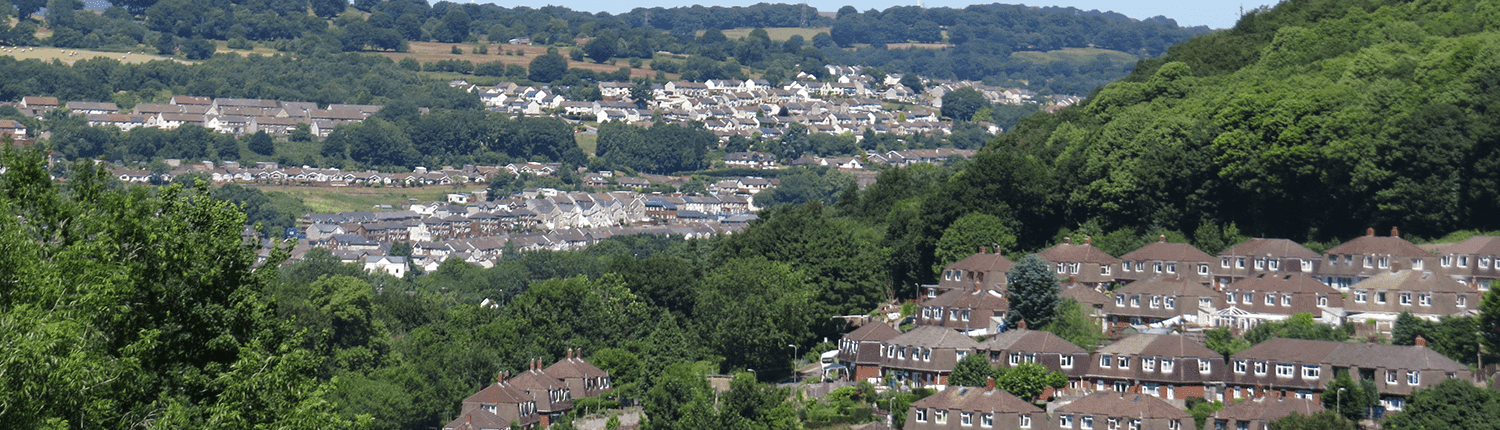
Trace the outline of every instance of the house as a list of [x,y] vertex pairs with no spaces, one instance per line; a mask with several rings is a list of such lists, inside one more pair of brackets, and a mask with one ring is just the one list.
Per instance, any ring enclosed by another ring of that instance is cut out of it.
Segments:
[[1396,270],[1397,265],[1392,265],[1391,271],[1374,275],[1349,287],[1350,298],[1345,303],[1345,311],[1349,314],[1347,318],[1352,322],[1376,321],[1377,331],[1386,332],[1393,328],[1395,319],[1400,313],[1409,311],[1418,317],[1434,321],[1442,316],[1453,315],[1469,315],[1477,312],[1481,293],[1447,276],[1443,276],[1430,271],[1408,269]]
[[1158,241],[1121,256],[1121,272],[1115,277],[1130,282],[1147,279],[1161,274],[1174,275],[1180,274],[1188,279],[1208,285],[1212,280],[1209,270],[1209,265],[1214,258],[1188,244],[1166,242],[1166,236],[1160,235]]
[[484,388],[463,400],[460,415],[456,420],[443,426],[444,430],[490,429],[493,423],[504,423],[504,428],[510,428],[511,423],[524,427],[532,427],[541,422],[535,401],[525,392],[510,385],[503,374],[497,377],[497,382]]
[[934,326],[917,326],[912,330],[891,339],[883,345],[882,372],[893,381],[907,383],[915,386],[932,388],[946,386],[949,376],[960,359],[977,351],[980,345],[968,337],[951,329]]
[[978,428],[1007,430],[1050,428],[1046,411],[1003,390],[996,389],[992,378],[986,387],[948,387],[937,393],[912,403],[908,409],[903,429],[914,430],[929,430]]
[[66,108],[76,114],[111,114],[119,112],[119,108],[115,103],[109,102],[90,102],[74,101],[72,102],[67,102],[65,106]]
[[17,140],[22,139],[26,139],[27,127],[22,123],[18,121],[7,119],[0,119],[0,137],[10,137]]
[[1309,399],[1302,399],[1283,397],[1259,397],[1246,401],[1229,403],[1224,408],[1214,413],[1205,423],[1205,430],[1268,430],[1268,424],[1293,413],[1310,416],[1326,410],[1320,402]]
[[364,267],[365,271],[372,273],[383,272],[399,278],[404,276],[407,269],[407,262],[406,257],[400,256],[368,256],[365,260]]
[[944,267],[941,280],[935,285],[924,285],[927,298],[936,298],[943,292],[959,289],[966,290],[972,288],[974,284],[979,283],[1004,292],[1007,284],[1006,275],[1014,264],[997,250],[991,250],[986,247],[981,247],[978,253]]
[[1287,239],[1254,238],[1218,253],[1220,263],[1212,270],[1215,288],[1221,291],[1234,282],[1263,273],[1298,272],[1311,275],[1316,273],[1322,257],[1298,243]]
[[1212,316],[1212,326],[1233,327],[1239,330],[1248,330],[1261,323],[1269,321],[1282,321],[1297,313],[1309,313],[1319,322],[1334,325],[1342,324],[1346,301],[1341,293],[1325,284],[1313,276],[1297,272],[1272,273],[1268,272],[1242,279],[1228,286],[1223,294],[1224,306]]
[[1491,284],[1500,274],[1500,236],[1475,236],[1458,243],[1443,248],[1440,253],[1438,271],[1481,292],[1488,291]]
[[19,103],[20,107],[27,108],[38,111],[38,115],[43,111],[57,108],[59,105],[59,100],[55,97],[42,97],[28,96],[22,98],[21,102]]
[[597,397],[612,389],[612,384],[608,372],[598,368],[582,358],[581,350],[569,349],[565,358],[544,369],[545,374],[564,381],[571,394],[581,398]]
[[1059,299],[1071,299],[1078,303],[1081,312],[1085,315],[1091,317],[1102,332],[1107,331],[1105,307],[1113,301],[1112,297],[1104,293],[1102,288],[1092,288],[1077,284],[1063,287],[1059,295]]
[[1158,276],[1129,284],[1114,291],[1114,299],[1104,307],[1111,329],[1122,330],[1126,328],[1169,327],[1187,324],[1204,324],[1214,312],[1224,307],[1224,297],[1200,283],[1178,274]]
[[1099,391],[1060,406],[1052,411],[1058,421],[1055,428],[1064,430],[1075,429],[1088,430],[1092,429],[1111,430],[1129,429],[1136,430],[1182,430],[1186,424],[1189,428],[1193,425],[1193,416],[1181,409],[1159,398],[1139,393]]
[[1053,265],[1057,276],[1069,284],[1078,283],[1091,287],[1097,287],[1115,282],[1114,275],[1120,263],[1119,259],[1092,246],[1091,238],[1085,237],[1083,244],[1073,244],[1070,237],[1066,237],[1063,242],[1040,252],[1039,256]]
[[1402,267],[1406,267],[1415,270],[1431,270],[1437,265],[1436,256],[1399,237],[1399,230],[1393,226],[1390,237],[1377,237],[1373,228],[1367,229],[1366,234],[1329,249],[1325,253],[1325,261],[1319,272],[1325,283],[1341,291],[1347,291],[1352,285],[1365,279],[1389,271],[1393,263],[1402,263]]
[[1141,393],[1168,399],[1185,399],[1189,397],[1213,398],[1212,387],[1223,378],[1224,357],[1181,334],[1147,334],[1143,333],[1130,336],[1098,349],[1095,353],[1085,378],[1099,391],[1111,390],[1123,393]]
[[884,343],[902,334],[890,325],[882,322],[869,322],[859,328],[844,335],[839,342],[839,351],[836,360],[851,369],[852,378],[857,381],[878,381],[881,375],[881,367]]
[[1425,340],[1419,337],[1416,346],[1405,346],[1277,338],[1270,339],[1232,356],[1232,371],[1226,373],[1225,401],[1262,396],[1290,397],[1322,401],[1323,389],[1338,375],[1346,372],[1356,382],[1372,380],[1380,393],[1382,407],[1400,411],[1407,397],[1416,390],[1434,386],[1446,379],[1460,378],[1473,381],[1473,375],[1469,368],[1425,347]]
[[542,367],[542,360],[538,359],[530,362],[528,370],[508,378],[507,382],[510,386],[527,394],[535,404],[540,417],[539,427],[547,427],[573,408],[571,391],[564,382],[546,373]]
[[[1025,363],[1035,363],[1045,366],[1050,371],[1056,371],[1065,374],[1076,385],[1087,372],[1090,354],[1076,345],[1050,332],[1020,328],[1000,333],[980,343],[980,352],[987,354],[991,363],[998,366],[1013,367]],[[1047,387],[1042,394],[1043,398],[1051,397],[1051,388]]]
[[1009,304],[1002,289],[994,287],[986,287],[977,281],[973,288],[948,290],[937,297],[923,301],[920,317],[916,321],[917,325],[944,327],[961,331],[970,336],[983,336],[1000,332],[1005,326],[1005,319],[1009,309]]

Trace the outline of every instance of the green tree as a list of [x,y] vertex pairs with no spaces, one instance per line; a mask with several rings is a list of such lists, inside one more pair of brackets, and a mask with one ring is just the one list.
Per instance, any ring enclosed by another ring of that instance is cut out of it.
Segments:
[[1492,356],[1500,353],[1500,292],[1493,288],[1485,293],[1480,304],[1479,326],[1484,348]]
[[726,358],[723,365],[728,369],[755,369],[758,377],[775,381],[791,375],[791,344],[800,344],[813,337],[811,330],[815,319],[813,301],[816,296],[815,284],[809,283],[806,275],[789,264],[767,260],[763,256],[729,260],[707,275],[702,282],[694,315],[714,315],[714,318],[700,318],[700,332],[717,354]]
[[1323,392],[1322,401],[1325,408],[1330,411],[1335,411],[1350,421],[1356,421],[1363,417],[1368,408],[1377,405],[1372,401],[1378,397],[1378,393],[1367,393],[1364,386],[1353,381],[1347,371],[1340,371],[1333,380],[1328,383]]
[[449,8],[443,19],[443,24],[447,37],[440,41],[451,43],[459,43],[468,39],[470,31],[471,17],[460,7]]
[[944,267],[976,253],[982,247],[996,253],[1002,253],[1002,250],[1013,248],[1016,242],[1016,238],[1004,221],[997,216],[975,212],[963,216],[954,221],[943,233],[937,244],[934,258],[933,273],[940,273]]
[[985,354],[974,353],[967,355],[956,364],[948,380],[950,385],[973,387],[984,387],[995,374]]
[[530,62],[528,68],[528,78],[533,81],[548,83],[555,81],[567,73],[567,60],[557,53],[550,53],[536,57]]
[[1014,265],[1011,271],[1007,274],[1008,284],[1007,294],[1010,302],[1010,311],[1007,316],[1007,326],[1016,327],[1023,318],[1029,327],[1044,327],[1052,321],[1059,303],[1057,279],[1052,273],[1049,264],[1036,254],[1029,254]]
[[1348,339],[1353,329],[1352,325],[1346,325],[1342,327],[1334,327],[1330,325],[1316,322],[1312,314],[1306,313],[1296,313],[1286,320],[1281,322],[1269,322],[1258,325],[1244,335],[1244,339],[1251,344],[1256,344],[1272,338],[1286,338],[1312,340],[1341,341]]
[[1357,430],[1359,427],[1356,422],[1338,415],[1335,411],[1327,410],[1311,415],[1305,415],[1295,412],[1267,424],[1268,430]]
[[275,149],[274,140],[269,134],[264,131],[261,131],[247,136],[247,146],[249,150],[258,154],[267,156],[274,155]]
[[1072,299],[1061,299],[1058,303],[1053,320],[1040,329],[1050,332],[1088,351],[1093,351],[1105,338],[1102,332],[1100,324],[1089,315],[1085,313],[1078,302]]
[[1219,327],[1205,331],[1206,337],[1206,347],[1213,351],[1220,353],[1224,357],[1227,363],[1231,356],[1250,347],[1252,345],[1243,339],[1235,336],[1227,327]]
[[345,0],[310,0],[314,13],[319,17],[327,19],[331,19],[343,13],[350,3]]
[[920,94],[924,91],[924,86],[920,77],[912,73],[907,73],[901,77],[899,84],[908,87],[912,92]]
[[941,97],[942,101],[941,115],[959,121],[969,120],[977,112],[988,104],[983,95],[975,89],[966,87],[951,91]]
[[1461,428],[1500,422],[1500,397],[1496,391],[1476,386],[1470,382],[1455,378],[1446,380],[1429,389],[1418,390],[1411,395],[1402,413],[1394,415],[1382,422],[1383,427],[1395,430],[1418,429]]
[[1059,372],[1049,371],[1044,365],[1029,362],[1006,368],[1001,368],[997,370],[996,386],[1024,400],[1033,400],[1042,394],[1047,387],[1058,389],[1065,388],[1068,383],[1067,376]]
[[594,38],[588,42],[583,47],[583,52],[595,62],[601,64],[606,62],[612,57],[616,55],[617,46],[619,42],[618,38],[611,35],[603,35]]

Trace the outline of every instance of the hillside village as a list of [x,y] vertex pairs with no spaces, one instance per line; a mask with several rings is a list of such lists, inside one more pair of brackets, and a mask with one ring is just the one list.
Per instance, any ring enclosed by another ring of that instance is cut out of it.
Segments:
[[[1307,415],[1322,411],[1324,391],[1339,373],[1376,384],[1382,413],[1400,412],[1413,392],[1453,378],[1485,385],[1489,376],[1430,349],[1419,335],[1414,346],[1273,338],[1227,357],[1204,346],[1204,329],[1222,327],[1240,334],[1267,322],[1283,322],[1305,313],[1318,323],[1354,327],[1355,340],[1389,337],[1399,314],[1405,311],[1430,322],[1446,316],[1477,316],[1478,301],[1500,274],[1500,236],[1476,236],[1461,242],[1420,247],[1408,242],[1394,226],[1387,236],[1373,230],[1319,254],[1286,239],[1252,239],[1212,256],[1186,244],[1158,241],[1116,258],[1094,247],[1088,237],[1076,242],[1070,238],[1039,253],[1060,281],[1060,296],[1074,300],[1112,342],[1090,352],[1049,332],[1005,325],[1009,304],[1007,274],[1015,264],[996,250],[986,249],[945,267],[939,284],[925,285],[917,314],[902,321],[897,314],[871,321],[839,339],[836,359],[849,379],[906,388],[923,387],[941,391],[911,406],[905,429],[930,429],[1002,423],[999,428],[1089,429],[1093,428],[1180,429],[1192,425],[1192,417],[1183,410],[1189,397],[1224,402],[1245,399],[1213,414],[1203,429],[1264,429],[1267,422],[1295,412]],[[974,353],[1001,367],[1037,363],[1068,377],[1066,388],[1046,390],[1039,398],[1052,400],[1044,410],[1000,390],[949,386],[956,363]],[[905,333],[894,325],[901,321],[912,325]]]

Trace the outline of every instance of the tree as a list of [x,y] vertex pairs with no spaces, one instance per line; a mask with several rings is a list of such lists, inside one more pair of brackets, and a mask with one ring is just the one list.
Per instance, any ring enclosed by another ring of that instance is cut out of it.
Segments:
[[617,38],[612,35],[602,35],[591,40],[583,46],[583,52],[587,54],[594,62],[602,64],[606,62],[612,57],[616,55],[616,49],[619,42]]
[[951,91],[941,97],[942,104],[941,115],[957,121],[966,121],[972,118],[976,112],[983,108],[988,104],[982,94],[973,88],[964,87]]
[[1267,424],[1268,430],[1359,430],[1357,423],[1339,415],[1334,411],[1326,410],[1312,415],[1305,415],[1295,412]]
[[549,83],[557,80],[567,73],[567,60],[559,54],[555,53],[550,53],[536,57],[530,62],[528,68],[529,72],[528,77],[532,81]]
[[1219,327],[1206,331],[1206,347],[1223,355],[1226,361],[1229,361],[1231,356],[1250,347],[1250,343],[1233,335],[1227,327]]
[[251,151],[261,155],[269,156],[275,153],[274,139],[269,134],[264,131],[257,131],[259,132],[247,136],[247,148]]
[[46,19],[48,26],[55,30],[61,28],[71,28],[77,25],[76,11],[83,8],[83,2],[79,0],[47,0],[47,6]]
[[937,243],[933,266],[933,273],[940,273],[944,267],[978,252],[980,248],[991,249],[996,253],[1002,253],[1002,250],[1014,247],[1017,238],[999,217],[984,213],[975,212],[962,216],[946,229]]
[[1100,324],[1089,315],[1084,313],[1078,302],[1070,298],[1059,301],[1052,321],[1040,329],[1050,332],[1088,351],[1093,351],[1104,339]]
[[948,380],[950,385],[973,387],[984,387],[994,375],[992,368],[985,354],[974,353],[967,355],[956,364]]
[[1480,304],[1479,326],[1485,349],[1492,356],[1500,353],[1500,290],[1493,288],[1485,293]]
[[1477,425],[1487,428],[1493,427],[1493,423],[1500,422],[1500,392],[1477,386],[1465,380],[1455,378],[1445,380],[1432,388],[1418,390],[1411,395],[1402,413],[1394,415],[1382,422],[1383,427],[1395,430],[1457,428],[1473,427]]
[[913,73],[907,73],[901,77],[899,84],[908,87],[913,93],[922,93],[924,89],[924,85],[920,77]]
[[1347,371],[1340,371],[1333,380],[1328,383],[1323,392],[1322,401],[1325,408],[1330,411],[1335,411],[1347,419],[1353,421],[1357,421],[1364,416],[1368,408],[1376,405],[1374,399],[1378,399],[1378,392],[1370,393],[1365,391],[1366,387],[1353,381]]
[[450,43],[461,43],[469,38],[471,18],[461,7],[454,7],[449,9],[443,19],[443,25],[446,30],[447,39],[442,41]]
[[48,0],[14,0],[14,4],[16,8],[21,21],[25,21],[30,20],[32,15],[39,11],[48,4]]
[[632,86],[630,90],[630,97],[634,102],[638,109],[642,109],[646,108],[649,102],[654,98],[653,93],[649,85],[643,82]]
[[349,5],[347,0],[311,0],[311,5],[314,12],[318,17],[329,19],[333,18],[344,12]]
[[1007,368],[997,368],[996,386],[1024,400],[1033,400],[1042,394],[1046,388],[1050,387],[1056,389],[1066,388],[1068,381],[1067,376],[1060,372],[1049,371],[1047,367],[1039,363],[1028,362]]
[[1007,326],[1016,327],[1023,318],[1030,327],[1044,327],[1052,321],[1059,303],[1057,280],[1050,269],[1050,265],[1037,254],[1029,254],[1016,263],[1007,275],[1008,283],[1008,296],[1010,303],[1010,311],[1007,317]]
[[790,264],[772,261],[758,256],[748,258],[728,260],[703,279],[693,315],[715,315],[710,319],[702,319],[700,332],[717,354],[726,358],[723,365],[728,369],[756,369],[756,376],[770,380],[779,380],[791,375],[789,344],[799,344],[813,337],[811,330],[815,317],[814,299],[817,295],[816,284],[808,282],[807,275]]
[[1296,313],[1286,320],[1281,322],[1269,322],[1258,325],[1244,335],[1244,339],[1251,344],[1256,344],[1272,338],[1286,338],[1312,340],[1341,341],[1346,340],[1352,332],[1354,326],[1346,324],[1342,327],[1334,327],[1328,324],[1318,323],[1311,313]]

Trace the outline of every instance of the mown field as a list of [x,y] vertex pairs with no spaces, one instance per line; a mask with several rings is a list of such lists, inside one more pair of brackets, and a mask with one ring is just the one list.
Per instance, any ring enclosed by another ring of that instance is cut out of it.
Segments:
[[1139,58],[1131,54],[1119,51],[1095,48],[1066,48],[1060,50],[1041,52],[1043,51],[1018,51],[1011,54],[1012,58],[1020,58],[1042,63],[1054,60],[1062,60],[1072,62],[1076,64],[1086,63],[1101,54],[1109,56],[1118,61],[1133,61]]
[[[815,28],[765,28],[771,40],[778,41],[785,41],[790,39],[794,35],[801,35],[806,42],[810,43],[812,38],[818,33],[830,31],[831,27],[819,27]],[[749,35],[753,28],[739,28],[722,31],[730,39],[738,39]],[[701,36],[704,32],[699,30],[698,35]]]
[[416,198],[418,202],[444,201],[447,193],[472,191],[484,187],[480,185],[448,186],[436,186],[405,188],[383,188],[360,186],[336,187],[307,186],[259,185],[245,185],[268,192],[282,192],[299,199],[314,213],[332,213],[348,211],[372,211],[376,205],[388,204],[397,209],[406,204],[409,198]]
[[188,63],[188,62],[158,55],[150,54],[151,48],[141,47],[133,52],[117,52],[95,51],[80,49],[64,49],[49,47],[7,47],[8,51],[0,51],[0,56],[11,56],[20,60],[33,59],[49,62],[53,60],[58,60],[71,65],[78,60],[96,58],[111,58],[124,63],[141,63],[164,59]]
[[[534,58],[546,54],[547,46],[535,46],[500,44],[487,44],[489,54],[476,54],[472,53],[479,44],[462,44],[427,42],[409,42],[408,52],[384,52],[378,53],[398,61],[405,58],[413,58],[422,63],[435,62],[442,60],[466,60],[477,64],[499,61],[507,65],[514,64],[528,66]],[[602,72],[613,72],[622,67],[628,67],[628,63],[622,59],[615,64],[597,64],[591,61],[576,62],[568,60],[568,68],[578,68]],[[648,63],[641,68],[631,70],[631,77],[652,78],[656,77],[656,71],[650,68]],[[457,45],[465,54],[453,54],[451,48]],[[567,57],[566,53],[572,48],[558,48]],[[506,55],[518,51],[523,55]]]

